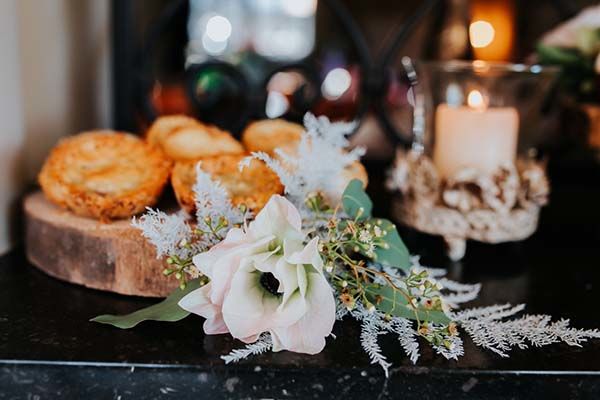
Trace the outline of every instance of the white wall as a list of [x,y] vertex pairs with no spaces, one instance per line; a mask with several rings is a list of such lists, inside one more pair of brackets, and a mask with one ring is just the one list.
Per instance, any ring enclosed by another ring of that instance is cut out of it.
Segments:
[[[48,151],[60,137],[72,134],[85,129],[110,127],[110,41],[109,0],[0,0],[0,119],[2,126],[0,130],[0,253],[6,251],[14,241],[10,236],[10,221],[14,219],[15,205],[27,184],[33,182]],[[17,225],[23,221],[12,221]]]
[[59,137],[75,133],[81,130],[109,126],[109,35],[109,0],[19,0],[18,4],[19,10],[19,42],[26,139],[27,173],[30,178],[36,175],[48,150]]
[[9,0],[1,0],[0,5],[0,121],[2,126],[0,130],[0,253],[5,252],[10,245],[9,241],[15,208],[15,202],[23,186],[24,180],[22,168],[23,147],[24,139],[23,102],[20,87],[20,77],[17,21],[15,17],[17,9],[17,1]]

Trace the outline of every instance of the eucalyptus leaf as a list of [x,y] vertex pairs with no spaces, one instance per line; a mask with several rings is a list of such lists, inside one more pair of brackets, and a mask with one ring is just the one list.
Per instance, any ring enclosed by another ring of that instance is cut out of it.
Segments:
[[[351,218],[355,218],[358,220],[363,220],[371,217],[371,214],[373,206],[372,201],[364,190],[362,181],[354,178],[347,186],[343,193],[342,199],[342,203],[344,210]],[[362,207],[362,213],[358,212]]]
[[409,305],[408,300],[402,293],[390,286],[370,285],[365,288],[368,300],[376,305],[377,309],[385,313],[398,317],[416,320],[423,322],[429,322],[441,324],[447,324],[452,321],[444,312],[429,310],[419,306],[415,309]]
[[375,251],[376,257],[375,261],[379,262],[379,263],[402,269],[406,271],[411,267],[409,251],[400,237],[396,227],[392,222],[386,219],[374,219],[373,223],[378,225],[387,234],[382,238],[387,244],[389,248],[377,247]]
[[179,307],[178,302],[186,295],[192,291],[200,287],[199,279],[195,279],[186,283],[185,289],[177,288],[165,299],[159,303],[126,315],[99,315],[89,321],[112,325],[122,329],[129,329],[144,321],[150,320],[172,322],[178,321],[188,316],[189,312]]

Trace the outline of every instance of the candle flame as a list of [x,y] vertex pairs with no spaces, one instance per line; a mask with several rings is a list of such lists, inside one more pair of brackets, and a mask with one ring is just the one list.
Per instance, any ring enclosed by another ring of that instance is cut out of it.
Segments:
[[477,48],[482,48],[486,47],[492,43],[494,39],[495,35],[495,30],[491,23],[483,20],[479,20],[474,22],[470,24],[469,29],[469,36],[472,47]]
[[483,110],[487,107],[486,106],[482,93],[477,90],[473,90],[469,92],[467,99],[467,103],[469,107],[479,110]]

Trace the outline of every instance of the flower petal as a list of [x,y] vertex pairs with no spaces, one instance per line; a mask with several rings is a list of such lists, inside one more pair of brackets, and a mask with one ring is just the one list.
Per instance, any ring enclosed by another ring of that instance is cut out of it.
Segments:
[[283,293],[283,296],[281,300],[280,309],[284,308],[290,298],[298,288],[298,281],[296,271],[296,266],[291,264],[287,263],[283,257],[281,257],[277,263],[275,271],[274,276],[279,280],[280,284],[278,292]]
[[274,326],[288,326],[293,324],[301,318],[306,311],[306,305],[298,290],[289,300],[284,308],[280,310],[281,296],[274,295],[265,290],[260,283],[260,272],[248,266],[238,270],[234,275],[231,285],[231,289],[225,298],[222,309],[224,320],[234,338],[242,339],[267,331]]
[[211,289],[211,285],[210,283],[187,294],[177,303],[181,308],[189,312],[206,318],[203,327],[205,334],[217,334],[228,333],[229,331],[224,322],[221,312],[221,307],[215,305],[210,302],[209,295]]
[[318,250],[318,246],[319,238],[315,237],[300,251],[294,253],[286,257],[287,262],[291,264],[309,264],[314,266],[318,273],[322,273],[323,262]]
[[301,218],[299,213],[292,203],[288,201],[285,197],[278,195],[273,195],[261,211],[256,216],[254,220],[249,225],[249,233],[255,238],[259,238],[268,235],[274,235],[281,239],[291,235],[296,236],[301,233]]
[[275,248],[275,250],[267,252],[260,253],[255,255],[244,257],[242,261],[241,266],[253,268],[261,272],[266,273],[271,273],[275,274],[276,266],[280,258],[274,254],[279,250]]
[[306,313],[299,321],[292,325],[287,327],[275,327],[270,330],[273,341],[273,351],[287,350],[300,353],[312,354],[316,354],[323,350],[325,343],[325,338],[331,334],[335,320],[335,303],[331,288],[324,276],[315,272],[310,272],[308,275],[308,289],[306,298],[308,307]]
[[306,297],[307,287],[308,284],[307,277],[306,267],[303,265],[296,265],[296,274],[297,284],[299,288],[300,292],[300,293],[303,298]]
[[225,239],[212,247],[208,251],[198,254],[193,257],[193,262],[200,272],[212,279],[212,269],[217,260],[222,257],[234,248],[247,242],[246,241],[245,235],[242,229],[238,228],[232,228],[227,234]]
[[274,239],[272,235],[252,243],[245,243],[232,247],[215,262],[212,268],[212,276],[210,276],[213,289],[211,292],[211,301],[216,304],[223,304],[224,298],[229,290],[233,275],[240,267],[243,258],[256,253],[263,252],[267,249],[269,242]]
[[283,241],[283,254],[286,259],[292,255],[303,250],[305,246],[304,246],[302,238],[285,238]]

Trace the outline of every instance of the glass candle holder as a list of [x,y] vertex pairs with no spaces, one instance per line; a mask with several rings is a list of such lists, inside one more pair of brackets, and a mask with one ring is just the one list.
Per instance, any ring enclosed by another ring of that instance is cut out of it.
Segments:
[[413,142],[410,152],[399,151],[388,186],[403,193],[396,206],[396,215],[402,222],[419,230],[444,236],[452,259],[460,259],[464,255],[467,238],[492,243],[523,239],[535,232],[540,207],[545,204],[549,189],[543,163],[536,158],[536,149],[544,135],[541,125],[545,100],[557,74],[557,69],[534,65],[528,66],[517,64],[461,61],[418,63],[415,68],[406,57],[403,62],[414,87]]

